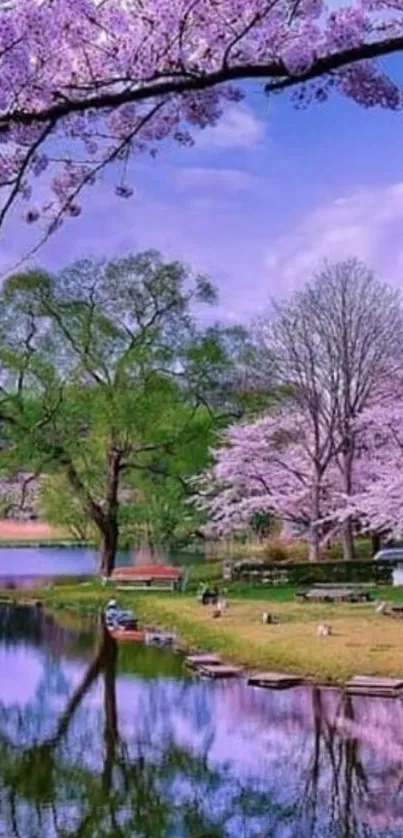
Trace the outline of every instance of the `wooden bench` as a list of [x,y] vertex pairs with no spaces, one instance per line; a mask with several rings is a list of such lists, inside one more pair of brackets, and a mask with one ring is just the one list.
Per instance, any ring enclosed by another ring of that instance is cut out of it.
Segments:
[[307,602],[335,603],[346,602],[353,603],[366,602],[370,602],[372,598],[370,590],[354,589],[347,587],[324,587],[315,587],[308,591],[298,591],[295,596],[297,600]]
[[103,580],[104,584],[111,583],[115,583],[118,588],[123,587],[131,589],[148,589],[161,590],[166,589],[175,590],[184,585],[185,579],[182,569],[173,566],[163,565],[148,565],[146,566],[134,566],[117,568],[112,572],[111,576]]

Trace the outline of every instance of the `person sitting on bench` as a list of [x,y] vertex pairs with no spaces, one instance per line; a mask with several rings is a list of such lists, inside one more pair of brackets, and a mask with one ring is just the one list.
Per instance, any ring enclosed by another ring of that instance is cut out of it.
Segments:
[[219,598],[219,592],[217,586],[214,586],[211,590],[207,584],[203,584],[199,593],[198,598],[202,605],[216,604]]

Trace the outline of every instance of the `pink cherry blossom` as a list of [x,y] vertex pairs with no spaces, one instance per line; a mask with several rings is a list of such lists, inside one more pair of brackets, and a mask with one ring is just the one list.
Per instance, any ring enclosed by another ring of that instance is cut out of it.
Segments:
[[[324,101],[335,89],[363,105],[401,108],[401,88],[376,61],[403,48],[403,7],[400,0],[359,0],[346,7],[325,6],[322,0],[248,0],[125,0],[15,0],[3,6],[0,19],[0,196],[0,224],[15,200],[28,196],[32,181],[47,169],[52,197],[46,196],[43,207],[28,208],[27,219],[36,211],[46,222],[46,231],[56,230],[63,215],[70,213],[81,191],[100,177],[105,166],[121,167],[126,177],[129,157],[143,152],[155,155],[158,145],[168,137],[183,145],[193,142],[195,132],[218,122],[228,101],[239,101],[241,94],[236,85],[242,80],[261,79],[268,94],[289,87],[296,90],[296,102]],[[122,170],[116,175],[122,198],[128,197],[132,185],[121,182]]]
[[387,533],[396,538],[402,538],[403,532],[403,396],[396,392],[362,413],[357,423],[360,433],[360,447],[355,469],[357,477],[355,490],[348,502],[349,508],[354,516],[359,520],[363,528],[374,532]]
[[310,426],[308,417],[288,405],[250,424],[234,425],[224,434],[222,447],[214,451],[214,465],[200,483],[205,490],[197,504],[208,511],[209,517],[208,531],[221,535],[227,532],[246,529],[252,518],[257,513],[270,512],[287,525],[289,530],[311,542],[313,534],[318,547],[327,530],[323,523],[339,519],[339,507],[343,504],[340,475],[337,465],[327,457],[319,463],[317,440]]
[[[236,425],[228,429],[222,439],[222,445],[213,452],[213,466],[201,479],[202,492],[197,502],[208,514],[207,532],[217,535],[246,530],[256,513],[270,513],[284,524],[290,536],[299,535],[317,548],[331,535],[340,534],[343,523],[351,517],[361,531],[403,538],[403,384],[395,379],[377,390],[372,404],[361,412],[354,421],[356,438],[351,490],[348,496],[344,492],[342,474],[337,454],[339,441],[336,430],[332,439],[332,455],[318,460],[318,447],[308,413],[294,408],[289,402],[277,410],[249,424]],[[326,433],[323,427],[318,435]]]

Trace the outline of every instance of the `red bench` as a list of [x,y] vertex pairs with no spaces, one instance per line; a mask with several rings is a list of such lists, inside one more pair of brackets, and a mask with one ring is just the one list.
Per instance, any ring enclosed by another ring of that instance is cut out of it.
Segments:
[[164,565],[142,565],[140,566],[133,566],[116,568],[105,582],[124,583],[130,583],[133,588],[147,587],[164,588],[168,587],[173,590],[177,588],[183,579],[183,574],[182,569],[174,566]]

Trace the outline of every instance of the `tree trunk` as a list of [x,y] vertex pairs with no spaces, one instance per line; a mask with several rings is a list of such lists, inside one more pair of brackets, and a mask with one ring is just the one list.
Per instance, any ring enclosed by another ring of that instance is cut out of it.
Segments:
[[118,493],[121,457],[121,453],[112,447],[107,453],[107,470],[105,492],[105,499],[102,504],[93,498],[91,493],[84,483],[79,473],[71,460],[66,461],[66,475],[72,487],[82,499],[89,517],[99,530],[101,537],[100,566],[100,574],[104,577],[109,577],[114,569],[119,536],[118,515]]
[[374,533],[372,534],[371,535],[371,544],[372,556],[375,556],[377,552],[381,549],[381,537],[378,533]]
[[[347,447],[343,459],[343,474],[344,490],[347,497],[351,497],[352,492],[353,479],[352,481],[353,471],[354,453],[353,444],[350,438],[348,438]],[[342,529],[343,557],[345,561],[352,561],[355,557],[353,522],[350,516],[345,520]]]
[[308,548],[308,560],[311,562],[316,562],[320,560],[320,545],[318,532],[316,527],[311,527],[309,535]]
[[320,516],[319,487],[319,478],[318,478],[315,486],[313,487],[311,501],[311,520],[309,529],[308,546],[308,555],[309,561],[315,562],[320,560],[320,540],[317,522]]
[[118,495],[121,454],[112,447],[108,452],[108,459],[106,489],[104,521],[104,525],[101,529],[102,534],[101,551],[101,575],[105,577],[109,577],[114,569],[117,549],[119,532],[118,523]]
[[354,536],[353,531],[353,525],[350,518],[344,522],[342,531],[343,533],[342,537],[343,545],[343,557],[345,561],[349,561],[354,560],[355,556]]
[[102,577],[109,577],[114,569],[118,542],[118,526],[116,516],[108,516],[108,518],[105,522],[105,526],[102,530],[100,557],[100,573]]

